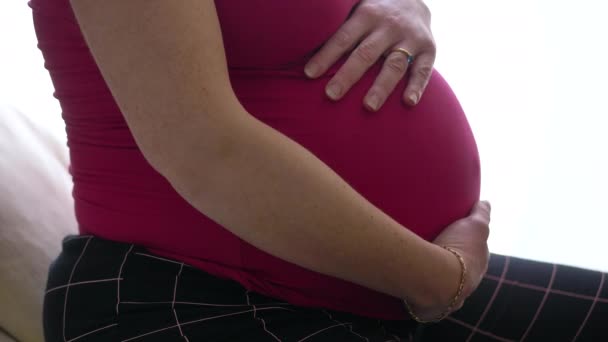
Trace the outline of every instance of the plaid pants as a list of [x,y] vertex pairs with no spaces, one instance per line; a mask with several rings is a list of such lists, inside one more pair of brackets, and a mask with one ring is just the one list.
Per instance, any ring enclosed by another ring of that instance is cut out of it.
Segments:
[[182,263],[149,254],[145,249],[134,245],[112,242],[89,236],[66,237],[62,253],[51,266],[44,304],[44,326],[46,342],[133,341],[137,342],[174,341],[370,341],[439,341],[443,342],[480,341],[588,341],[599,342],[608,341],[608,282],[604,273],[492,254],[489,271],[479,288],[467,301],[463,308],[440,323],[420,325],[412,321],[384,321],[328,310],[299,307],[248,291],[236,282],[217,278]]

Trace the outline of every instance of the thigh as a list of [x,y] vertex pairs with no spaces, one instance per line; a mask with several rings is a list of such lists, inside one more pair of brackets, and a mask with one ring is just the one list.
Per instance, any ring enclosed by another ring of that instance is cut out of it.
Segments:
[[371,342],[408,341],[416,325],[411,321],[385,321],[317,308],[303,308],[249,291],[236,282],[215,277],[183,263],[149,254],[145,249],[132,245],[111,242],[92,237],[80,237],[66,239],[61,256],[52,265],[47,286],[44,309],[45,334],[47,342],[68,341],[90,342],[103,341],[169,342],[174,341],[228,341],[232,342],[247,341],[366,341]]
[[235,342],[266,341],[318,341],[366,341],[370,342],[407,341],[414,326],[411,322],[388,322],[324,309],[299,307],[280,300],[249,291],[236,282],[216,278],[189,266],[145,253],[133,253],[125,264],[122,275],[119,323],[125,341],[159,342],[164,341],[218,341]]
[[604,273],[584,269],[492,254],[489,271],[477,290],[466,302],[463,308],[440,323],[420,327],[417,335],[419,341],[526,341],[532,342],[589,341],[608,341],[608,329],[606,324],[608,315],[608,280]]

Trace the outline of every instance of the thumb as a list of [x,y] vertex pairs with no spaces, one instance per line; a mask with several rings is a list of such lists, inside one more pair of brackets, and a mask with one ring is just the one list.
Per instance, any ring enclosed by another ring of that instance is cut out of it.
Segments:
[[491,206],[490,202],[486,201],[479,201],[472,210],[470,216],[474,219],[478,219],[484,222],[485,222],[489,223],[491,218],[490,219],[491,213]]

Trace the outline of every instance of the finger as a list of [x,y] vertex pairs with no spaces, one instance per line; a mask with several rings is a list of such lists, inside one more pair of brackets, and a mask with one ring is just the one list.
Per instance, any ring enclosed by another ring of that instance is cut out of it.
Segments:
[[486,200],[482,200],[482,201],[477,202],[472,211],[471,214],[472,215],[476,213],[482,214],[484,217],[487,216],[489,220],[489,217],[491,213],[491,206],[490,202]]
[[355,48],[345,63],[340,68],[328,84],[326,88],[327,96],[334,100],[340,99],[362,76],[380,57],[382,54],[390,45],[386,35],[376,32],[368,37]]
[[491,208],[489,202],[485,201],[481,201],[476,204],[471,213],[469,217],[473,220],[481,224],[486,226],[490,224]]
[[397,85],[403,78],[408,68],[408,58],[403,52],[395,51],[388,54],[383,66],[377,78],[364,99],[364,104],[367,109],[372,111],[376,111],[381,107]]
[[488,212],[491,213],[491,203],[489,201],[485,200],[480,202],[482,203],[481,204],[485,206]]
[[432,75],[435,55],[431,53],[424,53],[414,57],[416,58],[410,68],[408,84],[404,93],[404,102],[410,105],[416,105],[419,101]]
[[308,77],[313,78],[319,77],[323,74],[342,56],[353,48],[357,42],[361,40],[364,35],[368,33],[372,25],[371,21],[362,16],[355,14],[342,25],[313,57],[309,61],[305,67],[305,72]]

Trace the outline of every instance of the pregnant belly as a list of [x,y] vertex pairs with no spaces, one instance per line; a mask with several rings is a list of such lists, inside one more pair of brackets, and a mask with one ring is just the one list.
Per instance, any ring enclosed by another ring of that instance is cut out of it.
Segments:
[[252,115],[283,133],[308,149],[334,170],[356,190],[372,203],[409,229],[428,240],[433,239],[450,223],[467,215],[479,196],[480,171],[477,147],[465,115],[454,94],[443,78],[435,72],[419,105],[407,108],[401,101],[404,85],[400,85],[379,112],[371,113],[362,108],[362,99],[377,74],[373,71],[368,73],[340,102],[331,102],[324,97],[323,89],[328,79],[312,80],[276,76],[259,79],[233,78],[235,89],[241,101]]
[[[232,74],[233,86],[240,100],[252,115],[283,133],[306,148],[328,165],[369,201],[409,229],[428,240],[432,240],[450,223],[467,215],[479,197],[480,185],[480,170],[478,152],[471,130],[461,107],[452,91],[443,78],[435,72],[420,103],[414,107],[405,107],[401,101],[404,85],[400,85],[378,113],[370,113],[363,109],[362,100],[377,74],[377,69],[370,72],[340,101],[334,103],[326,99],[323,90],[329,78],[317,80],[306,80],[294,73],[259,75],[242,72]],[[246,280],[252,288],[280,298],[288,298],[294,304],[310,306],[324,306],[379,318],[403,318],[405,314],[399,300],[340,280],[309,271],[271,256],[243,242],[240,249],[242,266],[251,276]]]

